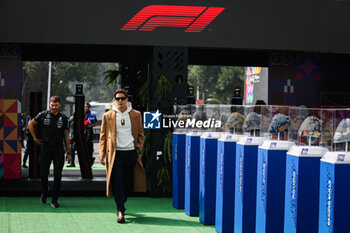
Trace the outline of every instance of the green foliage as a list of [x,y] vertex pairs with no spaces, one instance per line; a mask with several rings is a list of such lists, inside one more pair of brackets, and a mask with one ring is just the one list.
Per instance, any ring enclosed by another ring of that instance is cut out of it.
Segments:
[[189,66],[189,71],[188,76],[189,84],[193,86],[197,90],[200,92],[200,98],[202,99],[204,94],[205,99],[214,98],[218,100],[222,103],[229,103],[230,98],[233,96],[233,91],[235,87],[240,87],[243,91],[244,83],[244,67],[215,66],[199,66],[195,65],[193,66]]
[[[114,63],[100,63],[98,67],[98,72],[96,76],[92,79],[95,79],[95,82],[93,86],[89,83],[84,82],[84,89],[86,101],[111,102],[109,101],[113,100],[113,94],[116,89],[116,85],[106,85],[107,81],[105,79],[104,72],[107,70],[112,69],[118,67],[118,64]],[[75,91],[75,87],[74,85],[74,89]]]
[[30,92],[42,92],[43,99],[42,101],[42,105],[44,109],[46,106],[47,84],[48,76],[48,62],[24,62],[22,68],[23,69],[22,76],[22,111],[25,112],[29,112],[29,108]]
[[149,153],[150,146],[151,136],[151,132],[148,130],[144,130],[144,145],[140,155],[141,155],[141,159],[143,156],[147,156],[148,151]]
[[[162,188],[163,192],[171,192],[171,187],[172,187],[169,170],[170,170],[172,158],[172,134],[171,130],[167,130],[169,131],[165,131],[165,137],[163,149],[163,166],[158,170],[157,177],[157,182],[158,186]],[[169,100],[168,96],[172,90],[173,86],[169,81],[166,76],[162,74],[159,78],[156,88],[154,96],[157,99],[158,103],[162,100]]]
[[[88,63],[66,62],[52,62],[51,79],[51,95],[59,95],[61,98],[63,106],[65,105],[67,96],[73,96],[75,93],[75,85],[79,83],[83,84],[85,97],[86,101],[93,101],[108,102],[113,94],[114,89],[111,84],[109,87],[105,87],[103,73],[108,69],[116,68],[115,64],[105,63]],[[49,69],[48,62],[23,62],[22,89],[22,95],[23,97],[22,108],[24,112],[29,112],[29,92],[42,92],[43,101],[42,102],[43,109],[46,108],[47,91],[48,81],[48,71]]]
[[122,75],[121,74],[121,72],[119,70],[115,69],[111,70],[108,70],[103,73],[105,75],[104,79],[105,79],[106,82],[107,80],[106,86],[111,85],[109,84],[114,84],[116,85],[118,80],[118,76]]
[[221,67],[221,71],[219,74],[219,78],[217,81],[216,89],[213,96],[220,100],[224,103],[230,103],[228,102],[233,95],[233,89],[236,87],[240,87],[243,94],[244,86],[244,76],[245,72],[244,67]]
[[[94,78],[98,71],[98,64],[96,63],[59,62],[53,62],[52,65],[51,90],[51,95],[59,95],[61,98],[63,104],[65,105],[67,96],[73,96],[75,93],[75,87],[72,89],[69,88],[69,84],[74,81],[81,83],[85,83],[90,86],[95,86],[96,82]],[[85,91],[87,87],[84,84]]]
[[[172,185],[171,182],[170,170],[169,167],[171,167],[172,157],[172,133],[171,131],[167,131],[164,143],[163,156],[162,160],[164,165],[160,167],[157,173],[157,185],[161,188],[163,192],[171,192]],[[151,148],[151,131],[149,130],[145,130],[144,133],[145,134],[144,145],[143,149],[141,153],[141,157],[143,161],[150,162],[151,160],[150,156],[151,156],[150,150]],[[146,163],[145,170],[146,174],[149,174],[150,170],[149,171],[150,167],[148,163]]]
[[161,74],[157,83],[157,85],[154,96],[156,97],[159,102],[162,99],[167,99],[167,95],[171,92],[173,85],[167,78],[166,76],[162,74],[162,76]]
[[[172,158],[172,133],[170,130],[165,132],[166,134],[164,142],[163,153],[163,158],[162,160],[163,166],[160,167],[157,173],[157,185],[165,192],[170,192],[172,187],[170,175],[169,171],[171,166]],[[161,75],[159,78],[154,95],[158,102],[158,104],[161,100],[168,99],[167,97],[172,90],[173,86],[169,81],[165,75]],[[144,84],[138,92],[138,97],[140,102],[143,106],[147,106],[147,105],[150,100],[150,92],[151,84],[149,80],[146,80]],[[150,155],[151,157],[150,149],[151,139],[150,141],[151,135],[151,131],[145,130],[145,136],[144,147],[141,156],[146,156],[145,161],[150,161]],[[149,173],[149,167],[145,166],[146,173]]]
[[143,85],[138,92],[138,95],[137,95],[140,101],[140,104],[144,106],[147,106],[148,100],[149,102],[150,85],[150,81],[147,79]]
[[164,142],[163,153],[164,162],[167,164],[171,164],[172,160],[172,148],[173,144],[172,137],[172,133],[171,131],[167,131]]
[[162,188],[163,192],[171,192],[171,183],[170,174],[168,169],[167,166],[163,166],[158,170],[157,177],[157,185]]
[[144,169],[146,174],[149,174],[149,169],[148,162],[149,162],[151,158],[150,159],[151,152],[150,154],[151,144],[151,131],[146,129],[145,131],[144,129],[144,143],[143,148],[140,154],[141,156],[142,161],[145,161],[146,163]]
[[189,84],[195,87],[199,87],[199,91],[202,92],[206,91],[216,86],[216,85],[220,71],[221,66],[200,66],[197,65],[193,66],[189,66],[189,71],[188,76]]

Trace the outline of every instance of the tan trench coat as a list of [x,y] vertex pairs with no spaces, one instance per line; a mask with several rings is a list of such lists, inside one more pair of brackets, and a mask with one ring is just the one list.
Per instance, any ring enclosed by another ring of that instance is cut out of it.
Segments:
[[[101,128],[99,146],[99,157],[106,158],[106,174],[107,178],[106,185],[107,186],[106,191],[106,196],[113,196],[113,193],[111,189],[111,175],[116,152],[116,113],[114,110],[110,110],[103,115],[102,123]],[[134,175],[134,192],[146,192],[146,177],[142,163],[140,153],[142,150],[144,140],[144,136],[142,122],[142,118],[140,112],[132,109],[129,113],[132,129],[132,135],[134,138],[134,145],[136,150],[139,155],[135,166]]]

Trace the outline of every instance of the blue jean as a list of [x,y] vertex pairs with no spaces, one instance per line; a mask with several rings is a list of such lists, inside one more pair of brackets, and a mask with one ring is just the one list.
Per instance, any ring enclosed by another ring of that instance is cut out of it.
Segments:
[[115,159],[112,170],[111,179],[112,191],[114,195],[117,208],[117,211],[125,211],[125,204],[127,200],[128,195],[133,185],[133,181],[134,169],[136,162],[138,154],[137,154],[136,150],[124,151],[118,151],[117,149]]

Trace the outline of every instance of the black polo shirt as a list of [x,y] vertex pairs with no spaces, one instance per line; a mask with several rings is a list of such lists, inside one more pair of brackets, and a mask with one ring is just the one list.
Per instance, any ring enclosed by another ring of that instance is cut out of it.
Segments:
[[52,111],[47,110],[39,113],[34,119],[38,124],[39,133],[39,137],[44,143],[44,147],[49,146],[47,147],[52,147],[63,148],[63,144],[65,136],[64,132],[69,129],[68,128],[68,117],[64,114],[60,112],[55,116],[55,115],[50,112]]

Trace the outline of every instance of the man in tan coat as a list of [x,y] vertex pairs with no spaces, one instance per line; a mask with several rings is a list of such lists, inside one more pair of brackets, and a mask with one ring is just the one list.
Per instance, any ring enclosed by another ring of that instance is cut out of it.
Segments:
[[132,183],[134,183],[134,191],[139,192],[146,192],[146,179],[140,156],[139,156],[143,146],[144,138],[142,123],[142,118],[140,112],[132,109],[131,105],[128,101],[126,89],[117,89],[114,94],[115,102],[114,100],[112,109],[103,115],[100,135],[99,150],[99,158],[102,165],[106,164],[107,182],[107,196],[114,196],[117,208],[118,223],[125,223],[125,207],[124,205],[127,199],[129,190],[131,189]]

